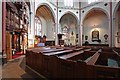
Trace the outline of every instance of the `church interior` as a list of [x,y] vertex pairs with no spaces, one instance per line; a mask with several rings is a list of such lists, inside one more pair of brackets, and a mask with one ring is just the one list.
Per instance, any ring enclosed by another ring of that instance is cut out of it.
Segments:
[[90,79],[88,78],[97,79],[101,78],[116,79],[120,79],[120,0],[110,0],[106,1],[98,0],[19,0],[10,0],[6,1],[0,0],[0,19],[1,17],[0,26],[1,30],[0,31],[0,58],[1,62],[0,65],[2,66],[1,71],[2,75],[2,79],[4,80],[12,78],[19,79],[17,78],[24,79],[31,79],[35,80],[37,79],[42,80],[40,79],[46,80],[46,79],[50,80],[57,79],[57,80],[70,79],[74,80],[79,79]]

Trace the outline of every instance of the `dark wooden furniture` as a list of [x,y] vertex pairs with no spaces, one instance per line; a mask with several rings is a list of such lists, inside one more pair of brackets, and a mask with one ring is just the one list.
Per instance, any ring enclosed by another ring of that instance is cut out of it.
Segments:
[[[83,47],[81,48],[72,48],[74,49],[67,48],[67,50],[60,51],[54,48],[53,51],[55,50],[55,52],[51,52],[51,50],[49,50],[53,48],[48,49],[44,48],[40,48],[30,49],[26,50],[27,54],[26,55],[26,62],[27,66],[31,67],[32,69],[36,71],[40,74],[49,79],[56,79],[60,80],[65,79],[71,79],[90,78],[116,78],[114,79],[120,78],[120,56],[119,56],[113,51],[110,50],[114,48],[110,48],[98,49],[96,47],[95,49]],[[111,66],[109,58],[111,59],[115,59],[118,65],[116,67],[112,66]],[[49,51],[46,53],[42,53],[46,51]],[[63,49],[65,49],[64,47]]]

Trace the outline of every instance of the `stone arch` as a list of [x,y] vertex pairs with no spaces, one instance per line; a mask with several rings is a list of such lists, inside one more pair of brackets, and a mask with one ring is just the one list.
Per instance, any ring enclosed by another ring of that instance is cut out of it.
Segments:
[[120,5],[120,1],[119,1],[116,6],[113,13],[113,18],[115,18],[116,13]]
[[[95,8],[90,9],[85,15],[82,20],[81,23],[82,21],[82,29],[83,39],[81,40],[83,40],[83,44],[87,41],[91,44],[99,44],[99,42],[103,44],[109,44],[110,41],[109,40],[109,38],[107,43],[105,43],[104,36],[105,34],[109,35],[109,14],[104,9],[95,7]],[[101,32],[99,37],[94,41],[92,37],[94,35],[90,34],[95,30],[99,30],[97,31]],[[87,36],[88,36],[88,40],[85,40],[84,37]]]
[[86,17],[91,11],[95,10],[99,10],[103,12],[107,15],[107,16],[109,20],[109,15],[107,11],[103,9],[98,7],[95,7],[93,8],[88,11],[87,12],[84,16],[82,20],[82,24],[83,23]]
[[120,47],[120,43],[118,43],[119,38],[117,37],[120,32],[119,25],[119,24],[118,20],[120,15],[118,16],[116,15],[120,13],[117,12],[120,11],[120,0],[116,5],[114,9],[113,16],[113,33],[114,39],[113,40],[114,42],[113,43],[115,47]]
[[41,6],[45,6],[49,9],[52,14],[54,23],[56,22],[55,19],[55,14],[53,10],[49,4],[45,3],[40,3],[37,7],[35,11],[35,15],[37,11]]
[[[42,24],[42,36],[45,35],[46,35],[47,40],[54,40],[55,26],[55,21],[56,23],[55,19],[55,15],[52,9],[53,8],[49,6],[51,5],[44,3],[42,3],[38,5],[36,10],[36,14],[39,18],[40,17]],[[50,35],[50,33],[51,33],[51,34]]]
[[[59,21],[60,25],[59,28],[61,29],[61,33],[65,35],[63,35],[63,39],[65,43],[65,44],[70,45],[70,44],[75,45],[76,45],[79,43],[76,41],[78,37],[77,36],[78,33],[79,35],[78,28],[79,30],[78,23],[79,22],[77,16],[73,13],[69,11],[65,13],[64,13],[60,19]],[[67,33],[63,33],[62,30],[65,28],[63,27],[67,27],[68,28],[68,32]]]
[[72,12],[70,11],[68,11],[64,13],[60,18],[59,23],[61,19],[65,14],[70,14],[75,17],[75,18],[77,22],[78,25],[79,22],[78,17]]

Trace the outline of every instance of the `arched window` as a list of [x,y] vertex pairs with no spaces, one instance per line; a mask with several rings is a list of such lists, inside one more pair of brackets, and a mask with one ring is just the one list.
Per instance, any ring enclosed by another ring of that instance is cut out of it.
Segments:
[[41,36],[42,34],[41,22],[39,18],[37,17],[35,17],[35,35],[37,36]]

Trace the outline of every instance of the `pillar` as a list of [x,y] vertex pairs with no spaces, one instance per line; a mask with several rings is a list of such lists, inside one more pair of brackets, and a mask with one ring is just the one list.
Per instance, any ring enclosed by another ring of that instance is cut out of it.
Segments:
[[109,40],[110,38],[109,47],[113,47],[113,38],[114,40],[113,34],[113,30],[112,21],[113,23],[112,16],[112,1],[110,1],[110,36]]
[[6,51],[6,2],[2,2],[2,46],[3,60],[3,64],[6,63],[7,58]]
[[55,45],[58,45],[58,34],[57,36],[58,32],[58,0],[56,0],[57,9],[56,12],[57,17],[56,18],[56,24],[55,27],[56,25],[55,30]]
[[[0,23],[1,23],[0,26],[0,59],[2,56],[2,1],[0,1],[0,11],[1,9],[0,14],[0,20],[1,18]],[[0,65],[0,79],[2,79],[2,65]],[[2,63],[1,59],[0,62],[1,63]]]
[[82,46],[82,29],[83,31],[81,24],[82,24],[81,19],[81,3],[79,1],[79,26],[78,30],[79,34],[78,32],[78,37],[79,39],[78,40],[79,46]]
[[30,18],[29,23],[30,23],[29,27],[30,25],[29,29],[30,31],[28,33],[28,44],[33,44],[28,46],[29,47],[34,47],[34,40],[35,36],[34,31],[35,19],[34,21],[35,17],[35,2],[32,0],[31,0],[30,5],[30,15],[29,13],[30,17],[29,15]]
[[[0,24],[0,55],[2,52],[2,24]],[[0,0],[0,11],[1,9],[0,15],[0,19],[2,19],[2,2]],[[2,20],[0,20],[0,23],[2,23]]]

